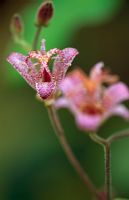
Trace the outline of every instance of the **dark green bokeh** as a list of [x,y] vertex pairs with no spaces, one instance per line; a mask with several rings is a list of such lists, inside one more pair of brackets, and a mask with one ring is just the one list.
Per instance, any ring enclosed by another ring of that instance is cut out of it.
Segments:
[[[50,124],[46,110],[41,103],[36,100],[35,93],[24,81],[11,66],[5,62],[5,57],[13,50],[22,52],[18,45],[13,46],[9,32],[9,21],[12,14],[19,11],[23,16],[26,26],[25,36],[31,43],[35,29],[33,25],[33,21],[36,9],[41,1],[21,1],[8,0],[1,2],[1,38],[0,36],[1,49],[0,53],[1,67],[0,71],[1,77],[0,81],[1,85],[0,89],[1,93],[0,103],[1,107],[0,116],[0,177],[1,192],[0,193],[0,199],[5,200],[48,200],[52,199],[71,200],[91,199],[90,195],[79,178],[74,171],[67,160],[55,136]],[[89,71],[90,67],[97,62],[101,60],[105,61],[106,65],[109,65],[113,72],[118,73],[123,81],[128,83],[129,65],[129,6],[128,1],[116,0],[75,0],[67,1],[54,0],[55,8],[55,16],[51,23],[51,26],[44,30],[41,37],[47,38],[47,48],[56,47],[64,48],[68,46],[76,47],[80,54],[73,64],[82,66],[85,71]],[[77,129],[72,116],[66,109],[59,112],[68,139],[75,153],[82,164],[97,187],[100,188],[104,181],[104,162],[102,149],[91,141],[86,134]],[[114,191],[118,192],[118,195],[129,198],[129,192],[128,188],[129,182],[129,162],[128,158],[129,148],[129,139],[125,139],[115,143],[112,147],[112,167]],[[115,117],[107,121],[100,130],[100,134],[105,137],[116,131],[129,127],[129,124],[120,118]]]

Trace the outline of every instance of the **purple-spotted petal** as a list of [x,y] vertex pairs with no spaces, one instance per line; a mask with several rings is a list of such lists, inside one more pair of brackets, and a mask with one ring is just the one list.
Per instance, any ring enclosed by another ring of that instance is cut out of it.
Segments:
[[37,92],[42,99],[47,99],[50,95],[51,97],[51,95],[53,92],[55,88],[55,84],[52,82],[42,82],[40,83],[36,83],[36,88]]
[[77,49],[73,48],[66,48],[63,50],[62,51],[60,56],[63,58],[66,65],[66,66],[70,66],[73,60],[78,53]]
[[27,56],[21,55],[23,54],[16,53],[12,53],[7,59],[8,62],[13,65],[13,66],[20,74],[28,83],[31,86],[35,89],[35,82],[33,77],[35,76],[35,72],[34,72],[32,64],[29,60],[27,62]]
[[124,118],[128,120],[129,120],[129,110],[123,105],[120,104],[116,106],[111,109],[106,113],[105,114],[104,119],[105,117],[105,119],[114,115],[123,117]]
[[67,72],[68,67],[71,66],[73,60],[78,53],[78,51],[76,49],[72,48],[65,48],[64,50],[60,51],[55,60],[53,70],[53,74],[56,80],[56,81],[60,82],[64,77],[66,72]]
[[79,113],[76,115],[76,121],[78,125],[79,128],[83,130],[94,131],[96,131],[100,125],[102,121],[102,119],[100,115],[92,115],[94,116],[85,114]]
[[115,84],[114,84],[108,88],[105,92],[103,100],[103,104],[106,109],[108,109],[115,105],[116,104],[128,99],[129,99],[129,90],[128,88],[124,83],[120,82]]

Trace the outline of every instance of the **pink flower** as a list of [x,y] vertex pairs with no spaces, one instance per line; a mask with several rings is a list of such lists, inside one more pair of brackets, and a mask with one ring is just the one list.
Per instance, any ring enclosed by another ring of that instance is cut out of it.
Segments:
[[[78,127],[84,130],[95,131],[97,130],[104,120],[113,115],[118,115],[125,118],[125,119],[129,119],[129,110],[125,106],[120,103],[123,101],[129,99],[129,90],[127,86],[123,83],[117,81],[117,76],[111,76],[107,71],[103,70],[103,63],[98,63],[92,69],[89,78],[84,72],[79,69],[75,70],[68,75],[66,77],[61,83],[60,88],[62,91],[62,96],[55,103],[56,108],[65,107],[69,108],[74,115],[77,123]],[[102,83],[110,84],[110,86],[106,86]]]
[[[23,55],[19,53],[12,53],[7,59],[9,63],[13,65],[13,66],[21,75],[28,83],[31,87],[35,89],[40,97],[43,99],[52,98],[56,93],[61,80],[63,79],[68,68],[71,64],[73,60],[78,53],[77,49],[71,48],[66,48],[62,50],[56,49],[52,49],[47,52],[46,53],[45,46],[45,40],[42,41],[41,50],[39,51],[32,51],[26,56]],[[52,71],[50,71],[49,66],[51,65],[50,61],[54,61]]]

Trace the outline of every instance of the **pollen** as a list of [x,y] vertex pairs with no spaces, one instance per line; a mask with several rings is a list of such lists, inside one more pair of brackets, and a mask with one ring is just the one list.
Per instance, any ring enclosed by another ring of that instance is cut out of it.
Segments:
[[50,59],[48,56],[44,55],[45,56],[40,56],[38,60],[39,60],[40,64],[41,63],[43,62],[48,63]]
[[39,52],[33,51],[29,53],[29,58],[38,60],[39,63],[46,62],[44,63],[48,63],[50,59],[51,58],[47,55],[43,55],[38,51]]

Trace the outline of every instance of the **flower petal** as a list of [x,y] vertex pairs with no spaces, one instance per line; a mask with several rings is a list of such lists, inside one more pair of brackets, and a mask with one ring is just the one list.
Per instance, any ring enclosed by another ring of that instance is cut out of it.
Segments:
[[48,68],[43,68],[42,73],[43,78],[44,82],[51,82],[51,77],[52,79],[51,75],[50,70],[49,72]]
[[42,82],[40,83],[36,83],[36,88],[37,92],[40,96],[42,99],[47,99],[50,95],[51,97],[51,95],[55,88],[55,84],[52,82]]
[[109,70],[106,70],[102,67],[104,67],[104,63],[102,62],[100,62],[96,64],[92,69],[90,73],[90,76],[91,80],[95,81],[97,85],[98,84],[105,83],[111,84],[117,82],[119,78],[118,77],[117,75],[111,75],[109,72]]
[[116,104],[128,99],[129,99],[129,90],[127,86],[123,83],[121,82],[117,82],[119,83],[114,84],[108,88],[105,92],[103,100],[103,104],[106,109],[108,109],[115,105]]
[[100,62],[95,65],[94,66],[91,71],[90,74],[90,78],[94,80],[98,79],[98,77],[102,75],[102,68],[104,67],[104,63],[102,62]]
[[70,106],[69,107],[69,102],[66,98],[62,97],[60,97],[60,98],[56,100],[54,104],[57,109],[62,108],[69,108]]
[[128,120],[129,120],[129,109],[127,108],[123,105],[120,104],[116,106],[111,109],[106,113],[105,114],[104,119],[105,117],[105,119],[114,115],[120,116]]
[[94,131],[96,131],[100,125],[102,120],[102,117],[99,115],[93,115],[95,116],[79,113],[76,115],[76,121],[78,125],[79,128],[83,130]]
[[103,119],[102,118],[100,115],[90,115],[81,113],[73,103],[65,98],[66,97],[63,97],[59,98],[56,102],[55,100],[55,104],[54,104],[57,109],[60,108],[68,108],[73,114],[75,116],[76,122],[79,128],[83,130],[92,131],[96,131],[99,126],[101,123]]
[[74,84],[72,83],[74,83],[74,79],[70,79],[72,78],[67,76],[66,78],[61,81],[60,88],[65,95],[69,95],[69,92],[70,94],[73,89]]
[[[60,88],[64,94],[70,96],[68,95],[72,96],[70,95],[74,96],[72,95],[76,96],[79,93],[84,95],[84,93],[86,93],[84,84],[83,83],[83,79],[82,81],[81,74],[82,76],[80,69],[75,69],[77,70],[74,70],[70,73],[61,81]],[[76,84],[76,88],[75,86]]]
[[56,81],[59,82],[63,79],[67,70],[70,65],[71,67],[71,64],[73,60],[78,53],[78,51],[76,49],[72,48],[65,48],[64,50],[60,51],[55,60],[53,70],[53,74],[55,78]]
[[[35,82],[33,77],[35,76],[35,72],[33,71],[33,67],[31,62],[28,60],[27,62],[27,56],[21,55],[23,54],[16,53],[12,53],[12,55],[11,53],[7,59],[8,62],[13,65],[13,66],[20,74],[28,83],[29,85],[35,89]],[[31,71],[32,69],[32,73]]]

